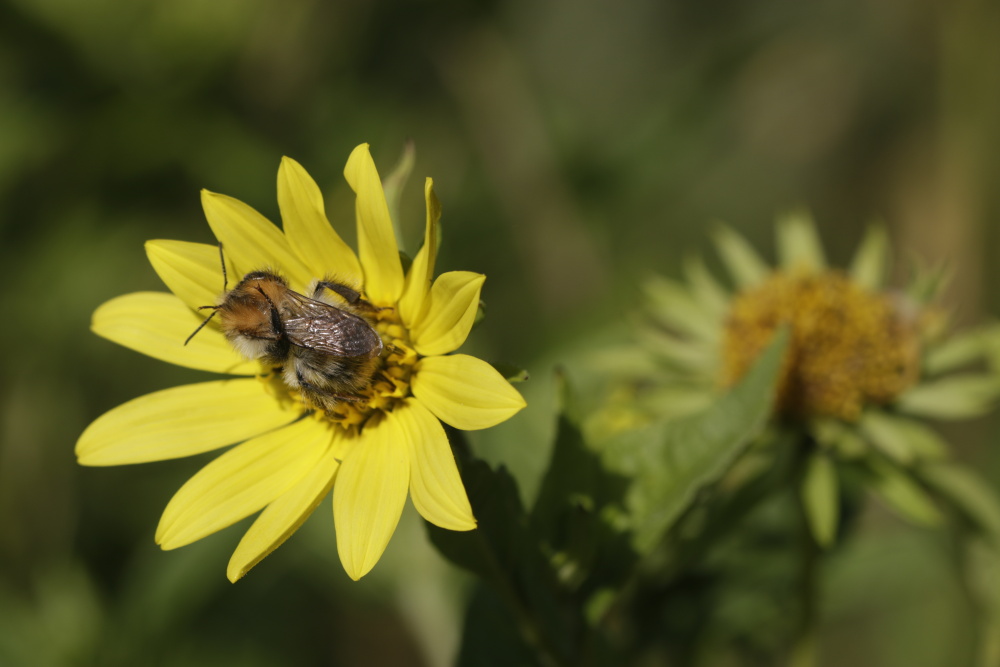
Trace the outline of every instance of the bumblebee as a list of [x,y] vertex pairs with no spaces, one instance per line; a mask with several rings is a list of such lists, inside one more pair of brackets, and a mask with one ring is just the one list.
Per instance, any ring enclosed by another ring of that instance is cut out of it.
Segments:
[[[293,291],[283,277],[269,270],[257,270],[246,274],[233,289],[225,292],[219,305],[202,307],[214,311],[187,339],[185,344],[215,316],[219,315],[222,332],[238,352],[247,358],[280,368],[284,382],[289,388],[299,391],[310,404],[327,411],[340,402],[360,400],[358,393],[370,385],[378,367],[384,342],[366,317],[378,309],[362,299],[360,293],[348,286],[332,280],[317,280],[308,297]],[[336,305],[328,300],[331,291],[343,300]]]

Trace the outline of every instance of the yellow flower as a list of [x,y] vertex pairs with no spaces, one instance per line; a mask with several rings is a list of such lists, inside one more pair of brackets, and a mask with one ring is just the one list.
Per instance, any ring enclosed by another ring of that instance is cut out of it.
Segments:
[[691,259],[685,266],[685,282],[655,277],[647,286],[652,321],[640,328],[642,344],[608,352],[604,366],[614,365],[621,381],[604,410],[594,412],[586,426],[593,437],[611,442],[623,431],[701,412],[746,374],[781,328],[789,334],[775,392],[776,399],[767,430],[734,465],[721,485],[734,488],[782,459],[790,442],[799,443],[793,455],[802,463],[798,490],[814,537],[821,546],[832,546],[838,535],[841,473],[860,475],[869,489],[904,517],[921,525],[937,525],[943,517],[925,487],[950,455],[946,441],[925,421],[976,417],[990,410],[1000,395],[1000,328],[993,324],[956,335],[946,335],[946,315],[931,302],[944,281],[942,270],[920,271],[905,289],[886,289],[888,241],[882,229],[871,229],[845,271],[829,267],[810,216],[797,212],[780,220],[777,228],[778,266],[771,268],[743,238],[728,228],[720,229],[715,239],[719,255],[731,278],[733,289],[716,279],[701,260]]
[[776,414],[784,423],[802,427],[817,441],[846,458],[861,456],[870,447],[902,465],[945,455],[944,442],[919,418],[960,419],[984,414],[1000,394],[1000,376],[995,369],[963,370],[1000,351],[1000,332],[992,325],[957,336],[944,336],[944,313],[928,304],[943,281],[940,271],[923,272],[904,290],[885,289],[888,244],[884,231],[872,228],[845,271],[829,267],[811,218],[801,212],[780,219],[777,229],[779,266],[770,268],[744,239],[728,228],[721,228],[715,238],[720,257],[736,288],[732,291],[715,278],[700,260],[692,259],[685,266],[686,282],[655,278],[646,285],[654,324],[641,330],[644,352],[630,363],[627,406],[619,402],[613,415],[604,414],[590,426],[597,432],[616,431],[615,423],[634,423],[695,413],[742,377],[781,326],[788,326],[791,335],[777,391]]
[[217,302],[221,275],[217,246],[156,239],[145,244],[150,263],[172,293],[145,292],[123,295],[104,304],[94,313],[92,328],[99,335],[137,351],[174,364],[239,377],[177,387],[137,398],[102,415],[83,432],[75,449],[81,465],[101,466],[139,463],[193,455],[235,444],[185,483],[165,508],[155,536],[163,550],[184,546],[260,511],[230,560],[227,576],[235,582],[292,534],[331,490],[339,556],[350,578],[358,580],[375,566],[397,525],[408,493],[420,515],[440,527],[463,531],[477,526],[441,421],[461,430],[484,429],[506,420],[526,405],[519,393],[489,364],[472,356],[452,353],[465,341],[477,312],[484,275],[457,270],[433,278],[440,207],[430,178],[425,183],[427,214],[424,244],[404,274],[382,184],[366,143],[351,152],[344,175],[356,195],[357,255],[328,223],[319,187],[296,161],[284,157],[277,177],[283,231],[243,202],[203,190],[202,202],[209,225],[223,247],[229,277],[265,268],[281,273],[295,292],[306,292],[310,283],[330,276],[361,289],[365,299],[378,308],[374,325],[386,344],[377,374],[361,400],[345,402],[326,412],[283,384],[276,370],[239,357],[213,320],[185,346],[184,341],[205,317],[197,308]]

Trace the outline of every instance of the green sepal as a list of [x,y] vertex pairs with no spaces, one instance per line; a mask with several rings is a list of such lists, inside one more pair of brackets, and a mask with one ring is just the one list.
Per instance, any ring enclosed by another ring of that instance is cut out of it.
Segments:
[[929,495],[917,481],[909,470],[900,470],[889,461],[873,453],[866,462],[870,473],[868,487],[890,508],[903,518],[915,524],[928,527],[935,527],[941,524],[943,516]]
[[921,365],[922,372],[927,375],[934,375],[954,370],[974,363],[988,356],[1000,340],[1000,329],[995,324],[952,335],[940,343],[930,347]]
[[496,370],[509,382],[513,384],[525,382],[529,380],[529,375],[528,371],[513,364],[502,362],[489,362],[492,367]]
[[682,512],[690,506],[699,490],[719,479],[752,439],[761,433],[771,413],[776,384],[788,338],[787,330],[782,329],[741,382],[702,413],[678,420],[661,420],[645,428],[620,435],[604,449],[604,460],[609,468],[634,479],[626,497],[626,505],[633,530],[633,544],[638,553],[649,553]]
[[691,336],[698,340],[716,341],[721,333],[720,318],[701,302],[693,296],[690,290],[681,283],[658,276],[652,276],[643,286],[646,293],[651,314],[660,322],[674,331]]
[[900,416],[892,415],[880,410],[869,410],[864,415],[857,426],[867,439],[880,451],[899,463],[907,465],[918,459],[941,459],[947,454],[947,446],[938,434],[929,427],[919,422]]
[[645,326],[637,329],[636,336],[642,346],[659,360],[678,371],[704,375],[714,375],[713,371],[719,363],[718,345],[697,340],[674,337],[660,330]]
[[811,420],[809,429],[818,443],[824,448],[833,451],[840,460],[853,460],[863,458],[868,452],[868,445],[855,428],[837,419],[824,417]]
[[804,269],[810,272],[820,272],[826,268],[826,261],[816,228],[811,216],[805,209],[799,209],[781,216],[777,222],[776,228],[779,258],[783,269],[790,270],[797,270]]
[[931,382],[925,382],[911,388],[898,397],[894,406],[902,412],[928,418],[941,419],[964,419],[983,415],[991,409],[1000,395],[1000,377],[981,373],[968,373],[950,376]]
[[946,263],[940,263],[933,267],[927,267],[919,257],[911,256],[911,263],[913,267],[914,278],[906,291],[907,296],[920,304],[928,304],[936,299],[951,280],[952,272]]
[[801,499],[811,533],[819,546],[827,548],[833,545],[836,536],[839,520],[840,505],[838,476],[835,463],[827,453],[817,450],[812,453],[807,462],[800,491]]
[[849,269],[849,276],[854,283],[863,288],[874,291],[882,287],[888,270],[888,235],[884,227],[880,225],[873,225],[868,228],[863,239],[856,252]]
[[685,260],[683,265],[684,273],[693,295],[704,308],[720,321],[724,318],[729,311],[731,303],[731,296],[728,292],[707,269],[703,260],[696,256],[688,256]]
[[737,287],[742,289],[754,286],[762,282],[772,270],[760,257],[751,245],[744,238],[729,227],[720,225],[713,236],[719,255]]
[[405,144],[399,159],[388,174],[383,180],[383,188],[388,209],[393,224],[396,238],[401,241],[405,237],[401,234],[400,223],[400,201],[402,193],[412,172],[415,162],[415,143],[409,139]]

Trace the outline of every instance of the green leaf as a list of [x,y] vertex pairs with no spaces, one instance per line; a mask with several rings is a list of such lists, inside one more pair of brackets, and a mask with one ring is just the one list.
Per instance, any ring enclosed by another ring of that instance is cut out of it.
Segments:
[[634,478],[625,500],[634,531],[633,544],[640,553],[647,553],[693,501],[697,492],[718,479],[752,439],[760,434],[771,412],[775,387],[788,339],[787,330],[782,330],[746,376],[734,389],[703,412],[680,420],[658,422],[644,429],[625,434],[605,448],[604,459],[609,468]]
[[818,272],[826,269],[826,262],[821,243],[817,234],[815,225],[809,213],[804,210],[797,210],[782,216],[777,223],[777,235],[779,255],[783,269],[805,269],[811,272]]
[[833,544],[838,527],[840,503],[838,478],[835,464],[827,454],[821,451],[815,451],[807,462],[801,490],[801,498],[811,533],[818,544],[826,549]]
[[946,377],[936,381],[921,383],[905,392],[897,398],[895,405],[900,411],[920,416],[939,419],[963,419],[979,416],[989,411],[1000,396],[1000,378],[985,374],[969,373]]
[[727,226],[720,226],[713,235],[719,255],[737,286],[741,288],[747,288],[761,283],[772,270],[760,257],[750,244],[741,236]]
[[918,473],[923,482],[940,497],[969,519],[996,547],[1000,549],[1000,501],[993,487],[972,471],[957,464],[941,462],[918,467]]
[[575,398],[565,377],[560,375],[558,379],[562,409],[557,421],[556,438],[549,463],[530,517],[530,525],[537,540],[544,544],[559,581],[566,590],[580,590],[583,598],[599,588],[619,586],[637,559],[630,549],[621,519],[628,480],[605,469],[598,455],[587,447],[577,421],[579,416]]
[[453,563],[476,574],[488,582],[497,583],[518,559],[525,547],[526,517],[514,479],[504,467],[494,470],[483,461],[455,454],[461,466],[461,475],[479,526],[476,530],[464,532],[449,531],[427,523],[428,532],[434,546]]
[[887,272],[888,256],[888,235],[884,227],[878,225],[869,227],[862,242],[858,248],[853,259],[849,270],[849,274],[852,281],[860,286],[869,290],[876,290],[882,287]]
[[[465,446],[457,446],[455,451],[461,474],[478,526],[476,530],[460,532],[446,530],[425,521],[425,527],[434,547],[451,562],[479,576],[504,603],[525,644],[538,654],[566,656],[570,649],[571,634],[566,625],[572,613],[580,614],[579,610],[571,610],[569,615],[560,611],[557,596],[558,587],[553,573],[537,541],[529,530],[528,517],[521,503],[516,483],[505,467],[494,470],[486,463],[472,457]],[[451,432],[456,441],[462,438]]]
[[457,659],[455,664],[459,667],[506,667],[510,665],[531,665],[536,663],[533,653],[521,636],[517,625],[506,607],[502,598],[492,589],[480,584],[475,589],[469,599],[463,623],[462,640]]
[[873,473],[869,487],[891,508],[904,518],[916,524],[931,527],[939,526],[943,518],[940,512],[926,492],[907,472],[901,471],[886,460],[873,456],[868,459],[869,470]]

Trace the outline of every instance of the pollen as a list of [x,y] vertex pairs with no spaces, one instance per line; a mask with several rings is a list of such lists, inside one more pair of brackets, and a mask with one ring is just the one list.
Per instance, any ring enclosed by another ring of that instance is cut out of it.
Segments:
[[776,410],[788,416],[801,417],[832,417],[856,422],[866,404],[887,404],[917,380],[919,368],[919,339],[915,324],[905,317],[890,295],[866,291],[839,272],[813,273],[776,272],[761,284],[736,295],[726,322],[723,343],[723,384],[728,386],[739,380],[749,368],[780,326],[789,325],[791,337],[777,391]]

